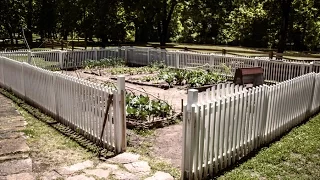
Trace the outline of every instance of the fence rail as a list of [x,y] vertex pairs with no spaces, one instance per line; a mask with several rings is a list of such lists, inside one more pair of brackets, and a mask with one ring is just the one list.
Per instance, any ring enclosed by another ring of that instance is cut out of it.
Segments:
[[[87,138],[100,145],[100,135],[105,117],[107,115],[107,121],[102,139],[103,146],[118,153],[125,151],[126,147],[126,137],[125,133],[126,129],[125,104],[125,100],[124,77],[118,77],[118,84],[117,89],[109,89],[100,85],[68,76],[64,74],[45,70],[41,68],[30,65],[24,62],[15,61],[5,57],[0,57],[0,86],[11,91],[24,100],[51,115],[55,117],[61,123],[81,133]],[[109,101],[112,107],[107,111]]]
[[270,142],[315,113],[319,111],[320,103],[320,74],[311,73],[271,86],[265,85],[247,90],[237,91],[227,91],[227,93],[205,101],[198,98],[198,92],[195,90],[190,90],[188,94],[188,104],[184,107],[183,122],[183,154],[182,171],[183,179],[200,179],[205,178],[209,175],[213,176],[218,172],[224,169],[263,145]]

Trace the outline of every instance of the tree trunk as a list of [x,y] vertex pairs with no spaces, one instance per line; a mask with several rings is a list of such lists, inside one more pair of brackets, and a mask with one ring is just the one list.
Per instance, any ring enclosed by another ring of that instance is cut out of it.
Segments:
[[177,5],[177,1],[172,1],[171,4],[168,14],[167,13],[167,3],[165,0],[164,5],[164,15],[162,20],[162,24],[160,38],[160,46],[163,47],[166,45],[167,38],[168,34],[169,25],[172,18],[172,15],[174,11],[175,6]]
[[286,45],[286,41],[288,32],[288,28],[289,22],[290,14],[292,3],[293,0],[283,0],[281,1],[282,17],[282,21],[279,38],[278,49],[277,53],[283,53],[285,51]]
[[32,13],[33,11],[32,0],[29,0],[28,5],[27,21],[27,29],[25,33],[26,37],[26,39],[30,48],[32,48],[32,41],[33,43],[32,34]]
[[68,37],[68,33],[69,34],[65,29],[63,35],[63,40],[67,41]]

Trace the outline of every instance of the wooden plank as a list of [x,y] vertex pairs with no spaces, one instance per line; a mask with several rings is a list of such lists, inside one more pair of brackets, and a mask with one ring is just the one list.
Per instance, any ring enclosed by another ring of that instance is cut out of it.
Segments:
[[[230,101],[231,101],[230,112],[229,120],[230,124],[229,129],[229,142],[228,147],[229,151],[228,162],[228,166],[230,166],[232,162],[232,158],[234,157],[234,152],[235,150],[233,145],[234,143],[234,138],[235,134],[234,130],[235,124],[235,113],[234,115],[235,107],[235,95],[232,95]],[[234,92],[234,85],[231,86]],[[235,92],[231,93],[234,94],[234,93]]]
[[220,160],[219,165],[220,163],[220,168],[221,170],[224,169],[224,155],[226,151],[225,142],[225,122],[226,106],[226,99],[224,96],[221,101],[221,118],[219,119],[220,121],[220,137],[219,144],[220,142],[219,148],[220,146]]
[[198,164],[199,170],[199,179],[202,179],[203,175],[203,160],[204,150],[205,132],[206,131],[205,127],[206,111],[207,111],[206,108],[207,107],[206,105],[202,105],[201,107],[201,111],[199,112],[200,116],[199,123],[199,142],[199,160]]
[[220,161],[222,157],[221,144],[221,132],[219,131],[222,131],[221,126],[221,104],[222,102],[220,98],[217,100],[216,105],[215,104],[217,110],[215,116],[215,139],[214,143],[215,159],[215,167],[214,172],[217,173],[220,169],[221,161]]
[[[206,121],[205,128],[205,141],[204,158],[204,176],[205,178],[207,174],[210,174],[208,170],[210,161],[212,164],[212,159],[209,158],[210,154],[209,146],[210,142],[210,140],[213,141],[212,137],[211,139],[210,136],[212,130],[213,132],[213,129],[211,127],[211,115],[212,103],[207,103],[207,108],[205,114],[205,123]],[[209,95],[209,92],[206,94]]]

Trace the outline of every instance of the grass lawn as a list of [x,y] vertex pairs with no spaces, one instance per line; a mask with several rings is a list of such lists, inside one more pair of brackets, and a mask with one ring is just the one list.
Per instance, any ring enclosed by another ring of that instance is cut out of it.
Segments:
[[237,180],[248,179],[320,179],[320,114],[305,124],[292,130],[290,133],[285,136],[279,141],[260,151],[256,156],[242,164],[240,166],[218,178],[219,179],[233,179]]
[[27,138],[27,142],[31,150],[30,154],[33,161],[33,168],[35,172],[41,173],[45,171],[51,170],[55,168],[73,164],[87,160],[92,160],[97,161],[98,159],[95,154],[87,150],[71,139],[65,136],[45,123],[37,119],[18,106],[15,106],[18,110],[23,116],[27,123],[26,129],[23,130]]

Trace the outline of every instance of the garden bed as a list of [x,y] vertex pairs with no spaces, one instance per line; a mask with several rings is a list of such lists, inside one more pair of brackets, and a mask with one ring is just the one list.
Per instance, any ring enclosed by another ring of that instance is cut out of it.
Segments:
[[[105,60],[102,62],[89,62],[85,69],[81,69],[74,71],[62,72],[76,77],[107,86],[115,86],[117,75],[124,74],[125,76],[127,94],[133,94],[136,96],[127,98],[127,127],[130,129],[140,129],[144,128],[148,129],[164,127],[175,122],[182,110],[182,100],[187,103],[187,92],[189,88],[197,88],[200,92],[212,87],[217,83],[221,83],[226,82],[226,78],[215,72],[200,69],[186,70],[173,69],[165,67],[161,63],[143,67],[128,67],[122,62],[114,62],[111,60]],[[138,96],[141,96],[144,102],[143,105],[139,103],[133,105],[135,110],[128,108],[128,104],[133,104],[129,101]],[[163,104],[157,107],[151,107],[155,103]],[[154,110],[160,107],[161,107],[159,111]],[[168,105],[167,109],[162,107]]]

